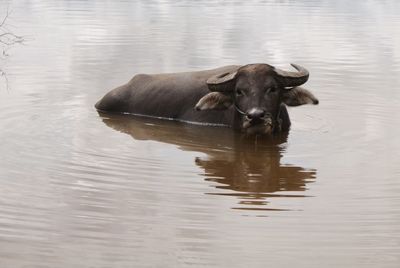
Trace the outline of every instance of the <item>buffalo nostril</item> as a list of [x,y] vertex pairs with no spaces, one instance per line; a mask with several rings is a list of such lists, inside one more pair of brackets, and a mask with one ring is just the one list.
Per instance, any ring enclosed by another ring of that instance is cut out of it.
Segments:
[[252,120],[261,119],[265,117],[265,111],[264,111],[260,109],[254,109],[250,110],[246,115],[246,117],[248,120]]
[[265,112],[264,110],[256,108],[252,108],[246,115],[246,120],[250,121],[252,123],[258,123],[264,120],[265,120],[266,117],[267,119],[270,114]]

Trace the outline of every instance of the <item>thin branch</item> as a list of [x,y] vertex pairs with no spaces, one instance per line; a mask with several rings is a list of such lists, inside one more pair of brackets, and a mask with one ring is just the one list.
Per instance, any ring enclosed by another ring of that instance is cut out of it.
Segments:
[[9,17],[10,13],[8,7],[6,13],[6,14],[0,24],[0,31],[2,32],[0,35],[0,43],[6,46],[10,46],[18,43],[22,43],[24,42],[24,38],[23,36],[19,36],[11,32],[6,29],[6,22]]
[[1,68],[0,70],[0,77],[1,77],[5,80],[5,84],[7,92],[9,92],[9,83],[7,75]]
[[0,34],[0,43],[1,43],[7,46],[13,45],[18,43],[22,43],[25,41],[24,37],[15,35],[15,34],[9,32],[5,32],[7,33]]
[[[8,7],[6,13],[0,24],[0,60],[4,60],[6,59],[8,55],[6,52],[12,46],[16,44],[22,44],[25,40],[24,36],[19,36],[7,29],[7,20],[9,17],[10,13]],[[0,77],[4,80],[7,91],[9,91],[9,83],[6,71],[0,65]]]
[[0,28],[4,26],[6,21],[9,16],[9,9],[7,8],[6,14],[1,23],[0,24]]

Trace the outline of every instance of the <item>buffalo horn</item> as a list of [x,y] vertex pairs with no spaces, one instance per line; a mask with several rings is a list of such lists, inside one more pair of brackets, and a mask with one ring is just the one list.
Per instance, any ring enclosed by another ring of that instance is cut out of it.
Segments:
[[296,72],[285,71],[277,68],[273,68],[276,74],[279,78],[285,87],[292,87],[299,86],[307,82],[307,81],[309,77],[309,72],[303,67],[299,65],[295,64],[290,64],[298,71]]

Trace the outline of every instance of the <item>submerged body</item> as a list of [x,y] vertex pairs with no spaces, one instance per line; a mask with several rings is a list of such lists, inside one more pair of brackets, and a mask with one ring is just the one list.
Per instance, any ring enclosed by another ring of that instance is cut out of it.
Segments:
[[234,70],[238,66],[228,66],[207,71],[162,74],[139,74],[134,76],[128,83],[113,90],[108,93],[96,104],[96,108],[102,111],[122,113],[128,113],[193,122],[204,123],[231,125],[234,113],[233,107],[224,111],[196,111],[194,108],[198,101],[209,92],[206,82],[210,76],[223,72]]
[[[290,120],[281,94],[277,91],[274,96],[266,94],[267,89],[272,87],[276,88],[284,86],[277,83],[274,79],[269,79],[274,68],[265,64],[255,64],[253,65],[239,66],[233,65],[205,71],[162,74],[139,74],[135,76],[127,83],[107,93],[95,106],[100,112],[127,113],[199,123],[225,125],[238,129],[252,129],[256,132],[265,132],[264,127],[272,128],[274,123],[274,131],[287,131],[290,126]],[[241,89],[240,96],[235,88],[238,86],[245,87],[248,91],[245,98],[245,89]]]

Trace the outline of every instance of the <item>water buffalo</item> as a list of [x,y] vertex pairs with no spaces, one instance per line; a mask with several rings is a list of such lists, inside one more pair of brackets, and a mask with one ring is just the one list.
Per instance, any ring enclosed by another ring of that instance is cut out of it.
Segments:
[[219,125],[225,125],[249,134],[269,134],[288,130],[290,126],[290,119],[285,105],[292,106],[307,104],[318,104],[318,100],[306,89],[298,87],[308,81],[309,73],[305,68],[295,64],[291,65],[298,71],[294,72],[284,71],[267,64],[251,64],[242,66],[227,66],[211,70],[192,72],[161,74],[139,74],[135,76],[127,83],[107,93],[95,106],[99,111],[142,115],[188,122]]

